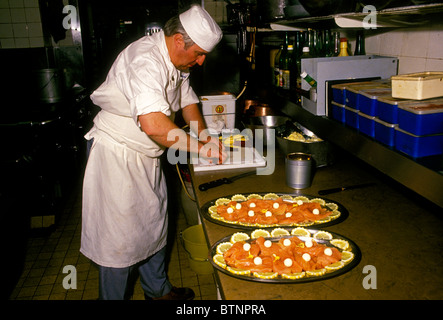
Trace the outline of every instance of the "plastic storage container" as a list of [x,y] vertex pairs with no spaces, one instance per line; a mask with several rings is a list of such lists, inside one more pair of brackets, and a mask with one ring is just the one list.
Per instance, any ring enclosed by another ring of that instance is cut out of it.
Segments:
[[359,100],[361,96],[359,92],[363,90],[378,89],[385,89],[390,88],[390,85],[380,80],[376,81],[374,81],[367,83],[362,84],[360,83],[350,85],[346,87],[346,106],[348,106],[357,110],[359,110],[359,106],[360,104]]
[[359,96],[357,102],[358,103],[357,108],[359,111],[371,116],[376,116],[377,110],[377,98],[384,96],[391,96],[391,88],[377,88],[375,89],[364,89],[359,92]]
[[236,98],[232,95],[215,95],[213,96],[201,96],[200,100],[202,104],[202,113],[207,125],[209,125],[214,122],[221,121],[224,123],[226,129],[235,129],[235,108]]
[[434,98],[443,96],[443,72],[421,72],[395,76],[391,77],[392,83],[392,97],[398,98],[420,100]]
[[396,131],[395,129],[398,125],[386,122],[378,118],[374,118],[374,136],[375,140],[381,143],[390,147],[394,147],[395,143],[395,135]]
[[443,133],[443,99],[432,99],[425,101],[402,104],[398,106],[398,120],[399,128],[415,135],[420,136]]
[[361,112],[358,112],[358,127],[360,132],[365,134],[371,137],[375,137],[375,121],[374,123],[375,118],[374,116],[370,116],[365,114]]
[[412,100],[395,98],[391,96],[383,96],[378,98],[377,97],[376,116],[382,120],[392,124],[398,124],[398,106],[399,104],[412,102]]
[[345,123],[345,105],[343,104],[338,103],[334,101],[331,102],[332,106],[332,118],[342,123]]
[[358,110],[356,110],[347,106],[345,106],[345,123],[349,126],[358,130],[359,128],[359,124],[358,119],[359,121],[358,114]]
[[436,155],[443,154],[443,134],[434,135],[418,136],[405,131],[397,127],[395,135],[395,149],[404,153],[414,158],[419,158],[423,157]]

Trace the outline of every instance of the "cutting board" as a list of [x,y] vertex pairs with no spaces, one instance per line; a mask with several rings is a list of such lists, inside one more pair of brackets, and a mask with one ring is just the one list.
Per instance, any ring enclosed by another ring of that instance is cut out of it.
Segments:
[[262,167],[266,166],[266,160],[259,154],[255,148],[251,147],[245,148],[237,148],[232,151],[228,151],[228,159],[222,164],[209,164],[205,161],[200,159],[198,164],[194,164],[194,172],[202,171],[223,170],[230,169],[245,168],[258,167]]

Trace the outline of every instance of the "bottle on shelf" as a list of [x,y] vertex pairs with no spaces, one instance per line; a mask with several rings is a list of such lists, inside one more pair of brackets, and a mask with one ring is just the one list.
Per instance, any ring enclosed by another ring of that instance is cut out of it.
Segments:
[[288,49],[289,41],[288,34],[286,31],[285,36],[285,40],[279,59],[279,83],[278,87],[281,88],[283,87],[283,71],[282,67],[285,62],[285,61],[287,58],[288,53]]
[[313,58],[313,57],[310,53],[310,48],[308,46],[304,46],[306,47],[303,47],[302,52],[301,59],[309,58]]
[[329,30],[325,30],[324,35],[324,47],[325,57],[329,57],[333,56],[333,41],[332,37],[331,30],[327,29]]
[[358,31],[356,39],[356,45],[354,55],[366,55],[365,48],[365,42],[364,35],[363,31]]
[[340,51],[339,56],[349,56],[348,47],[348,42],[347,38],[340,38]]
[[340,32],[333,32],[332,35],[332,45],[331,43],[332,49],[332,56],[338,56],[340,52]]
[[283,50],[284,45],[281,45],[280,48],[275,57],[274,64],[274,78],[273,80],[274,86],[279,87],[280,81],[280,68],[279,70],[280,57]]
[[293,68],[293,45],[288,45],[288,48],[286,54],[281,58],[280,65],[281,75],[282,73],[281,80],[281,88],[288,90],[291,88],[291,71]]

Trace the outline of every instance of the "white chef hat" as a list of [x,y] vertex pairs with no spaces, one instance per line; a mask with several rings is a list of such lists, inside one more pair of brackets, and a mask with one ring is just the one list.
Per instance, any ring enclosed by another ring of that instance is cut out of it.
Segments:
[[209,14],[208,12],[198,5],[192,5],[192,7],[178,16],[185,30],[190,37],[199,47],[208,52],[209,52],[218,44],[222,37],[222,32],[219,26]]

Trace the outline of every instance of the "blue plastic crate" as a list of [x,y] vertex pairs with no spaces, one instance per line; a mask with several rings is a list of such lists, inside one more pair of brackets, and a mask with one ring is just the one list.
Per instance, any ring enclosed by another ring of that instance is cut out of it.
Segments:
[[400,104],[414,102],[411,100],[401,99],[390,96],[385,96],[377,98],[376,116],[382,120],[392,124],[398,124],[398,105]]
[[396,128],[395,139],[395,149],[404,153],[414,158],[419,158],[423,157],[436,155],[443,154],[443,134],[435,135],[430,135],[420,136],[414,135],[399,128]]
[[357,108],[359,111],[371,116],[376,116],[377,110],[377,98],[384,96],[391,96],[391,88],[376,88],[374,89],[361,90],[359,93],[359,96],[357,100],[358,105]]
[[345,121],[346,125],[358,130],[359,129],[359,125],[358,110],[356,110],[347,106],[345,106]]
[[374,121],[375,117],[371,116],[365,114],[360,111],[359,113],[358,111],[358,125],[359,131],[368,136],[373,137],[375,136],[375,123]]
[[345,105],[337,103],[338,102],[333,101],[331,102],[332,106],[332,118],[342,123],[345,123]]
[[394,129],[398,126],[395,124],[389,123],[382,120],[376,117],[374,120],[374,136],[375,140],[381,143],[390,147],[394,147],[395,143],[395,136],[396,130]]
[[415,135],[420,136],[435,134],[443,134],[443,99],[431,99],[412,103],[406,103],[398,106],[398,120],[399,128]]

